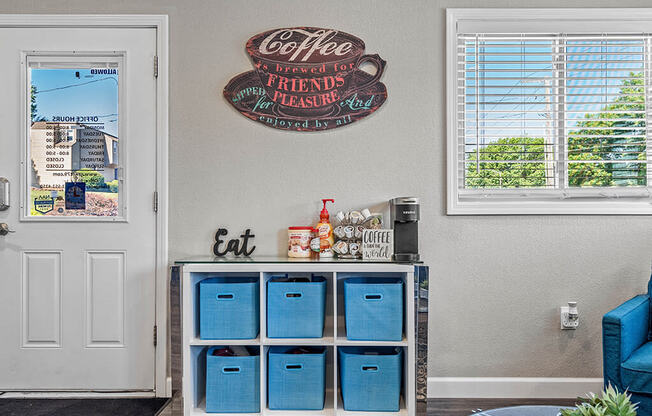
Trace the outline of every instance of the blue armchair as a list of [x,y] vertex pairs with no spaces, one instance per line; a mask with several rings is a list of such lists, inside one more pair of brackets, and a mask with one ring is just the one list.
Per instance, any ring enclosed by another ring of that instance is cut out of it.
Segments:
[[[634,403],[639,403],[638,416],[652,416],[652,332],[650,326],[650,290],[648,294],[636,296],[606,314],[603,318],[603,365],[605,385],[610,383],[621,391],[628,390]],[[652,289],[652,279],[648,288]]]

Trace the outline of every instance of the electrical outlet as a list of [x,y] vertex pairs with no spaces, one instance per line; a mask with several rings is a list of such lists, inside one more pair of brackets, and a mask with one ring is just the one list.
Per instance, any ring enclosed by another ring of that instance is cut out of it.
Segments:
[[569,319],[569,314],[570,306],[561,306],[560,309],[560,314],[561,330],[576,330],[579,325],[579,318],[573,319]]

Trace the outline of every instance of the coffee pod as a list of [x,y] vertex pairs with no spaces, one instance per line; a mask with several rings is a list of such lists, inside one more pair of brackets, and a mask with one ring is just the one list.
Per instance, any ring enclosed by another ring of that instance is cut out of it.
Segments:
[[337,254],[341,254],[342,255],[347,254],[348,250],[348,246],[346,242],[341,240],[339,240],[334,244],[333,249]]
[[370,210],[368,209],[363,209],[361,212],[365,220],[371,216]]
[[364,219],[363,215],[358,211],[351,211],[350,216],[351,224],[355,225],[361,223]]
[[340,225],[341,226],[337,226],[333,231],[333,232],[337,238],[344,238],[345,236],[344,226]]
[[319,237],[316,237],[312,239],[310,243],[310,247],[313,252],[319,253],[320,251],[320,247],[321,241]]
[[355,229],[353,226],[349,225],[349,226],[344,227],[345,237],[348,238],[353,238]]
[[351,243],[349,246],[349,251],[351,255],[357,255],[359,252],[360,247],[358,243]]
[[338,211],[335,217],[337,221],[341,223],[343,222],[345,218],[345,214],[341,211]]
[[341,254],[340,251],[338,244],[337,244],[339,241],[335,243],[332,247],[333,252],[337,254]]
[[354,234],[356,239],[361,239],[363,234],[364,227],[362,226],[356,226],[355,230],[355,234]]
[[371,216],[365,220],[365,226],[369,229],[381,229],[382,227],[382,214],[374,213]]

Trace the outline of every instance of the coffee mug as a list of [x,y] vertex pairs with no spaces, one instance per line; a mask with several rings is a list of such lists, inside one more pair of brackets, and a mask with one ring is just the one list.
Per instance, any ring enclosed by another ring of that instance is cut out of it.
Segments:
[[[347,33],[329,29],[306,27],[297,27],[271,30],[254,36],[248,40],[246,49],[269,99],[295,114],[318,114],[331,108],[334,104],[356,92],[375,84],[382,75],[386,62],[376,54],[363,56],[365,45],[361,39]],[[355,76],[361,64],[367,62],[372,63],[376,68],[376,73],[365,77]]]

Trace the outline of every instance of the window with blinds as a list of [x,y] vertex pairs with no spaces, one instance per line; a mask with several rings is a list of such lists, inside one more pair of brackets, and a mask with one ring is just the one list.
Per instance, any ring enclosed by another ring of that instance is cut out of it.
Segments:
[[652,183],[652,171],[647,167],[650,162],[648,130],[650,114],[650,91],[651,36],[644,34],[534,34],[458,33],[456,51],[457,84],[456,139],[458,144],[456,177],[459,198],[521,198],[525,196],[540,198],[649,198],[648,185]]

